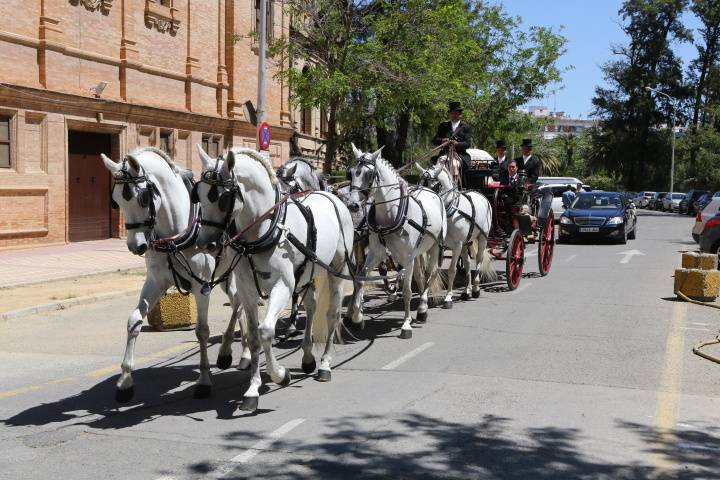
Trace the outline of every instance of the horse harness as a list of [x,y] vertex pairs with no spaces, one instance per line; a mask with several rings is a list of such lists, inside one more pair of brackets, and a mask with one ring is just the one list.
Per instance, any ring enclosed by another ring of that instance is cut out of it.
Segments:
[[[153,201],[156,195],[159,195],[159,191],[153,182],[145,175],[143,170],[142,175],[134,176],[129,173],[127,166],[127,159],[125,159],[122,164],[121,170],[113,175],[113,181],[110,192],[111,206],[114,209],[119,209],[119,205],[112,197],[112,192],[117,184],[123,184],[122,196],[126,201],[130,201],[133,197],[133,189],[135,192],[138,204],[142,208],[149,207],[149,215],[147,219],[142,222],[130,223],[125,223],[126,230],[131,230],[146,227],[151,230],[153,229],[156,221],[156,209]],[[138,186],[144,181],[146,185],[145,189]]]
[[[464,243],[464,244],[470,244],[476,227],[481,233],[484,233],[481,227],[477,222],[475,218],[476,212],[475,205],[466,191],[457,191],[457,194],[452,202],[446,206],[447,219],[456,214],[469,221],[470,227]],[[471,208],[471,213],[469,214],[464,211],[459,207],[460,199],[463,196],[468,202]],[[449,193],[454,190],[451,190],[446,193]]]

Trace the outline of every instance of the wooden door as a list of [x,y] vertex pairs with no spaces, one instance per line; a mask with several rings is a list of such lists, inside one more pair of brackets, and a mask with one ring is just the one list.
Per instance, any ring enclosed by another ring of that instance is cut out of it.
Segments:
[[[104,239],[110,237],[110,203],[109,199],[110,175],[102,163],[100,152],[104,145],[95,145],[106,142],[91,137],[106,137],[109,145],[109,136],[105,135],[70,132],[78,134],[83,138],[78,139],[76,135],[70,137],[69,148],[70,152],[68,156],[69,161],[68,176],[69,203],[68,214],[69,238],[70,242]],[[72,144],[83,140],[89,140],[79,145]],[[81,153],[73,152],[73,150],[84,151]]]

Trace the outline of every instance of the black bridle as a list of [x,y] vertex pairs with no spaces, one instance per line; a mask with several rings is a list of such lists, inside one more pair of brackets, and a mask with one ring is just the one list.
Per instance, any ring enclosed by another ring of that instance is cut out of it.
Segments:
[[[130,223],[125,223],[125,229],[130,230],[146,227],[150,230],[154,228],[156,221],[156,210],[154,200],[156,194],[159,198],[159,191],[152,181],[144,174],[144,170],[141,168],[141,175],[135,176],[131,175],[127,168],[127,160],[125,160],[120,171],[113,175],[113,183],[111,187],[111,207],[118,210],[119,206],[112,197],[112,193],[116,185],[123,184],[122,197],[128,202],[135,196],[140,207],[149,209],[148,214],[148,218],[142,222]],[[144,181],[145,187],[139,187]]]
[[218,170],[219,162],[223,157],[219,157],[214,170],[209,170],[202,172],[200,180],[194,185],[191,194],[191,202],[195,204],[199,203],[198,186],[201,183],[205,183],[211,186],[207,196],[208,200],[212,203],[218,202],[218,206],[221,212],[226,213],[223,222],[217,222],[203,218],[200,225],[213,227],[223,231],[227,229],[231,221],[232,213],[236,199],[244,200],[243,196],[238,184],[235,181],[234,172],[231,171],[231,177],[228,179],[223,179]]

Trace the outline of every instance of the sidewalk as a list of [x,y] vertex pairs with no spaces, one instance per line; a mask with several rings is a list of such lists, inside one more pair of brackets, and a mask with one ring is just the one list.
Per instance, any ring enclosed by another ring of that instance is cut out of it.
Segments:
[[141,268],[145,266],[144,258],[132,254],[127,250],[125,239],[108,239],[102,240],[72,243],[65,245],[17,250],[0,251],[0,288],[15,287],[35,283],[59,280],[94,274]]

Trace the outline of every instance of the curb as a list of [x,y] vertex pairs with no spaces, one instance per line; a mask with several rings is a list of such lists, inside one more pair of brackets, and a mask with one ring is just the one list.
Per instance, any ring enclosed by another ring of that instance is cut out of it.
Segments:
[[132,295],[138,293],[141,289],[130,289],[117,292],[112,292],[101,294],[89,295],[60,301],[36,306],[23,308],[0,313],[0,321],[3,321],[49,311],[63,310],[72,306],[87,304],[119,297]]

